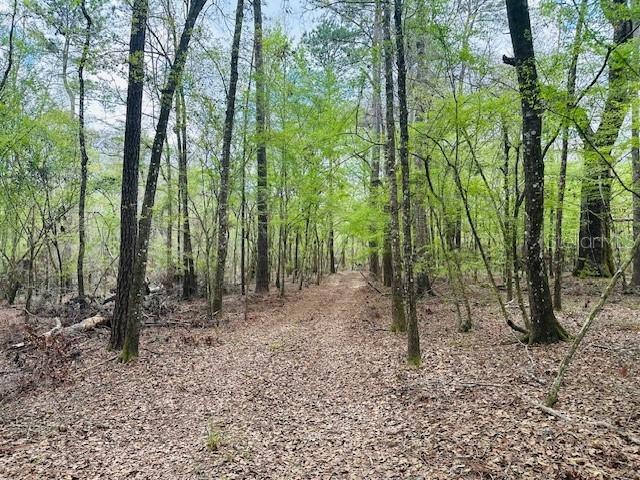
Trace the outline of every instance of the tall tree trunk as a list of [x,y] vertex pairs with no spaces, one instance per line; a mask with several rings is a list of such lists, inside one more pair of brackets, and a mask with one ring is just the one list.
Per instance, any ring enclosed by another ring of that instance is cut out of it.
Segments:
[[169,143],[165,142],[166,178],[165,176],[167,191],[167,231],[166,244],[167,280],[172,286],[175,279],[175,273],[173,261],[173,195],[172,172],[171,156]]
[[[633,234],[634,238],[639,238],[640,234],[640,137],[639,133],[640,123],[640,118],[637,95],[636,93],[632,106],[632,150],[633,182],[633,188],[635,193],[633,196]],[[633,260],[632,284],[637,287],[640,286],[640,254],[636,253]]]
[[254,24],[254,50],[256,97],[257,179],[257,201],[258,227],[256,261],[256,284],[255,289],[256,293],[269,292],[269,262],[268,239],[268,203],[267,160],[265,139],[266,127],[266,91],[263,62],[263,41],[261,0],[253,0]]
[[526,262],[529,287],[528,291],[530,307],[530,327],[528,338],[530,344],[555,342],[566,338],[566,334],[555,318],[544,262],[540,236],[543,221],[544,183],[544,167],[541,144],[542,119],[539,102],[539,89],[529,12],[527,0],[506,0],[509,27],[515,58],[504,60],[516,67],[521,100],[524,155],[526,228],[525,237]]
[[144,71],[144,51],[148,10],[148,0],[134,0],[133,6],[129,50],[129,71],[124,146],[121,199],[120,246],[116,300],[111,324],[110,349],[119,350],[123,347],[128,315],[130,311],[130,294],[133,287],[133,278],[137,237],[138,182]]
[[[564,258],[562,235],[563,207],[566,184],[567,161],[568,156],[569,127],[568,122],[564,121],[562,127],[562,132],[561,159],[559,176],[558,181],[558,190],[556,206],[555,244],[554,269],[554,283],[553,302],[555,310],[562,310],[562,277]],[[582,40],[582,32],[587,6],[587,0],[582,0],[579,8],[567,80],[567,108],[570,113],[573,109],[573,105],[575,101],[575,96],[577,72],[577,66]]]
[[196,293],[197,283],[193,255],[193,250],[191,236],[188,203],[189,199],[188,186],[188,172],[187,129],[186,121],[187,119],[185,98],[182,86],[178,85],[176,99],[176,117],[177,121],[176,130],[178,132],[179,174],[179,188],[181,192],[181,202],[180,207],[182,215],[183,255],[182,299],[189,299]]
[[242,158],[241,181],[241,273],[241,294],[245,295],[247,290],[246,261],[246,250],[249,244],[249,231],[247,227],[246,182],[247,146],[247,135],[249,116],[248,108],[250,95],[251,79],[251,74],[253,70],[254,62],[254,58],[252,55],[249,74],[249,83],[245,93],[243,113],[242,142]]
[[[371,151],[370,176],[369,186],[371,203],[375,208],[377,201],[377,195],[381,184],[380,179],[380,167],[382,132],[381,77],[381,11],[380,0],[376,0],[375,4],[373,46],[372,53],[372,76],[373,106],[373,115],[375,142]],[[380,269],[378,251],[378,242],[376,236],[375,226],[372,226],[370,233],[372,237],[369,242],[369,270],[372,276],[376,278],[380,277]]]
[[[425,292],[434,295],[429,272],[432,260],[431,255],[431,226],[428,219],[426,206],[427,199],[427,195],[417,194],[413,205],[414,209],[415,237],[415,249],[417,265],[416,278],[416,295],[423,295]],[[426,47],[426,42],[421,39],[416,42],[416,62],[415,83],[419,84],[426,81],[425,66],[427,62]],[[420,108],[417,114],[418,121],[424,120],[424,108]],[[421,161],[417,156],[415,159],[415,166],[419,171],[421,168]],[[419,9],[422,11],[425,5],[421,3]]]
[[[578,258],[574,273],[581,276],[598,276],[611,277],[614,272],[614,265],[611,241],[610,208],[612,183],[611,166],[611,152],[617,138],[626,114],[631,94],[629,72],[624,55],[614,48],[608,58],[609,72],[607,96],[600,116],[601,120],[597,129],[594,133],[587,119],[578,122],[577,127],[584,144],[584,167],[585,173],[582,183]],[[613,43],[616,48],[632,38],[632,22],[621,14],[626,10],[626,0],[609,0],[603,8],[613,27]]]
[[84,282],[84,264],[85,246],[86,242],[85,237],[85,211],[87,184],[87,173],[88,157],[85,136],[85,122],[84,118],[85,102],[85,94],[84,71],[87,60],[90,45],[92,21],[86,9],[85,0],[81,0],[81,9],[86,22],[84,45],[78,67],[79,89],[79,142],[81,161],[79,204],[79,242],[77,264],[77,272],[78,294],[79,298],[83,299],[85,295]]
[[407,362],[414,365],[420,365],[422,361],[421,357],[420,344],[415,298],[415,290],[413,274],[413,254],[411,224],[412,226],[411,207],[409,148],[408,114],[407,101],[405,51],[402,18],[402,0],[394,0],[394,13],[396,40],[397,77],[398,89],[399,111],[400,141],[399,156],[402,174],[403,241],[404,259],[404,289],[408,339]]
[[223,288],[225,267],[228,245],[228,210],[229,180],[231,145],[234,123],[236,94],[238,79],[238,62],[244,9],[244,0],[238,0],[237,3],[234,33],[231,52],[231,66],[229,86],[227,93],[221,164],[221,178],[218,208],[218,234],[217,261],[212,304],[213,311],[222,311]]
[[400,245],[398,204],[397,196],[396,159],[394,105],[393,58],[393,46],[391,38],[391,23],[390,0],[382,0],[383,12],[383,32],[386,111],[386,127],[387,139],[385,147],[386,163],[386,171],[389,187],[389,235],[391,244],[392,262],[392,330],[404,332],[407,328],[403,300],[402,271],[402,261]]
[[180,84],[194,25],[204,5],[207,0],[195,0],[190,5],[183,31],[163,90],[160,103],[161,107],[152,148],[138,232],[133,280],[133,284],[129,292],[129,309],[127,319],[125,338],[120,361],[126,362],[138,356],[140,324],[144,281],[145,277],[154,202],[163,146],[165,142],[167,126],[176,87]]

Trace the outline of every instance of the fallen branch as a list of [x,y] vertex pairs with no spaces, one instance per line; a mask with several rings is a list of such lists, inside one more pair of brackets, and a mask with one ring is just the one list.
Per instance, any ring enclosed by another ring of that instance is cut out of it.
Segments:
[[363,273],[361,270],[359,272],[370,287],[372,288],[380,294],[384,295],[384,292],[383,292],[376,287]]
[[548,407],[542,404],[536,403],[535,406],[542,411],[547,414],[565,421],[570,421],[571,419],[566,415],[550,407]]
[[97,316],[90,317],[80,322],[63,328],[60,320],[56,317],[56,326],[44,334],[45,337],[49,337],[60,334],[69,335],[88,331],[109,323],[109,319],[100,315],[95,315]]
[[640,445],[640,439],[632,434],[628,433],[612,424],[604,421],[594,420],[584,417],[575,417],[573,418],[559,411],[540,403],[534,403],[534,406],[549,415],[568,422],[575,420],[592,426],[606,428],[619,436],[636,445]]

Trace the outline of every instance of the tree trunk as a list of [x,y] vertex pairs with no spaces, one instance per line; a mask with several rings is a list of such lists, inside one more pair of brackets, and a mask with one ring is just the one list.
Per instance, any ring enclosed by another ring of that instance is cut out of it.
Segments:
[[144,51],[148,10],[148,0],[134,0],[133,6],[129,52],[129,71],[125,128],[121,200],[120,244],[116,300],[111,324],[110,349],[119,350],[123,347],[128,314],[130,310],[129,300],[133,284],[133,278],[137,237],[138,182],[144,71]]
[[221,176],[218,209],[218,234],[217,261],[212,306],[214,311],[222,311],[222,302],[225,267],[228,245],[228,212],[229,180],[231,145],[234,124],[235,102],[238,79],[238,62],[243,16],[244,0],[238,0],[237,4],[234,34],[231,52],[231,65],[229,85],[227,94],[221,163]]
[[12,12],[11,17],[11,25],[9,31],[8,40],[7,64],[3,73],[2,80],[0,80],[0,97],[6,86],[13,65],[14,45],[14,40],[16,21],[17,12],[18,6],[18,1],[14,0]]
[[416,256],[419,263],[416,273],[416,294],[421,295],[425,293],[434,294],[429,275],[429,228],[427,222],[426,212],[424,206],[424,202],[421,198],[416,198],[414,204],[415,239],[416,247]]
[[[558,183],[558,190],[556,212],[555,248],[554,269],[554,285],[553,302],[555,310],[562,310],[562,276],[564,257],[562,238],[563,207],[566,182],[566,177],[568,153],[569,127],[568,123],[564,122],[562,128],[561,162]],[[573,105],[575,101],[575,96],[577,72],[577,66],[582,40],[582,32],[587,5],[587,0],[582,0],[579,10],[574,39],[572,47],[572,54],[568,71],[567,84],[567,108],[570,113],[573,109]]]
[[75,95],[72,88],[69,82],[68,74],[68,70],[70,51],[70,44],[71,40],[69,31],[63,29],[61,32],[64,37],[64,42],[62,50],[62,80],[64,89],[67,94],[69,100],[70,110],[71,115],[75,117]]
[[400,245],[399,222],[397,194],[397,189],[395,149],[394,91],[393,80],[393,47],[391,37],[391,23],[390,0],[383,0],[383,30],[386,113],[386,127],[387,139],[385,147],[386,163],[386,171],[389,187],[389,234],[391,246],[392,268],[392,330],[403,332],[407,329],[403,300],[402,273],[402,261]]
[[247,223],[246,186],[247,141],[247,135],[249,115],[248,108],[250,94],[251,78],[251,74],[253,67],[254,60],[252,56],[249,75],[249,82],[245,94],[243,114],[242,147],[241,191],[241,264],[240,268],[241,272],[241,294],[244,296],[247,290],[246,259],[246,252],[249,242]]
[[397,78],[398,86],[400,143],[399,154],[402,173],[403,242],[404,258],[404,289],[408,339],[407,362],[414,365],[420,365],[422,361],[421,357],[420,344],[415,298],[415,290],[413,274],[413,254],[411,224],[412,226],[411,207],[409,148],[408,113],[407,103],[405,51],[402,18],[402,0],[394,0],[394,13],[396,40]]
[[138,240],[136,246],[136,260],[132,286],[129,293],[129,309],[127,319],[125,338],[120,361],[126,362],[138,356],[139,337],[143,290],[146,268],[154,202],[162,153],[162,149],[166,139],[166,131],[176,86],[180,84],[194,25],[204,5],[207,0],[195,0],[190,6],[177,50],[161,96],[161,107],[152,148],[138,232]]
[[[374,134],[375,142],[371,151],[370,176],[369,186],[370,190],[371,204],[375,208],[377,204],[377,195],[381,184],[380,179],[380,167],[382,132],[381,77],[381,15],[380,0],[376,0],[375,8],[373,45],[372,54],[372,77]],[[374,226],[372,226],[370,233],[372,237],[369,242],[369,270],[372,276],[376,278],[380,277],[380,269],[378,253],[378,243]]]
[[513,264],[514,266],[511,244],[512,216],[511,218],[511,191],[509,179],[510,177],[510,145],[506,126],[502,125],[503,135],[503,148],[504,162],[502,170],[503,175],[504,223],[503,234],[504,238],[505,256],[504,275],[506,287],[506,298],[509,303],[513,298]]
[[168,282],[173,286],[175,278],[175,271],[173,261],[173,193],[171,157],[169,144],[165,141],[166,151],[165,157],[166,159],[166,179],[167,195],[167,223],[166,252],[167,271],[166,273]]
[[78,294],[79,298],[83,299],[85,295],[84,282],[84,262],[85,246],[86,242],[85,237],[85,211],[87,184],[87,174],[88,156],[86,147],[85,132],[85,122],[84,118],[85,102],[84,70],[89,52],[91,33],[92,21],[86,9],[85,0],[81,0],[81,9],[86,22],[85,34],[85,38],[81,56],[78,67],[79,89],[79,142],[81,161],[79,202],[79,242],[77,264],[77,272]]
[[256,97],[256,123],[257,177],[257,201],[258,227],[256,261],[256,284],[255,289],[256,293],[263,293],[268,292],[269,288],[268,214],[268,203],[267,160],[265,139],[266,127],[266,91],[263,62],[263,41],[261,0],[253,0],[254,24],[254,50]]
[[509,28],[516,59],[504,59],[516,67],[521,100],[524,155],[526,228],[525,237],[526,263],[529,286],[528,290],[530,307],[530,327],[528,338],[529,344],[550,343],[565,339],[567,335],[555,318],[544,262],[540,236],[543,221],[544,183],[544,167],[541,144],[542,119],[539,102],[539,89],[529,12],[527,0],[506,0]]
[[189,199],[188,186],[188,171],[187,144],[186,105],[184,93],[182,86],[178,85],[178,90],[176,98],[176,118],[177,122],[176,129],[178,136],[179,176],[178,180],[181,193],[181,202],[179,206],[181,210],[182,216],[183,252],[182,250],[183,268],[183,272],[182,281],[183,285],[182,294],[182,299],[190,299],[196,292],[197,282],[193,257],[193,251],[191,237],[188,203]]
[[[632,152],[633,180],[633,188],[635,193],[633,196],[633,234],[634,238],[640,238],[640,136],[639,134],[640,120],[637,95],[634,99],[632,106]],[[638,252],[633,258],[633,263],[632,284],[637,287],[640,286],[640,254]]]
[[[597,130],[593,132],[588,120],[584,119],[576,124],[584,145],[584,166],[585,174],[582,182],[578,261],[574,271],[575,275],[611,277],[615,271],[611,241],[610,208],[612,183],[611,168],[611,153],[626,114],[631,92],[628,69],[624,55],[614,49],[609,56],[609,75],[607,96],[600,116],[601,120]],[[612,13],[611,21],[613,28],[613,43],[616,48],[632,38],[632,21],[620,17],[627,0],[611,0],[613,5],[605,8],[605,15]]]

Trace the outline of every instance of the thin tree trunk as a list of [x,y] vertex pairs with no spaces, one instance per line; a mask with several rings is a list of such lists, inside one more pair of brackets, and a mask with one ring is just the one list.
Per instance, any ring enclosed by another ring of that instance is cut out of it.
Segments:
[[242,148],[241,190],[241,280],[241,294],[245,296],[247,291],[246,260],[246,249],[248,245],[248,237],[246,203],[246,174],[247,152],[248,107],[250,94],[251,78],[251,72],[253,68],[254,59],[252,56],[249,75],[249,84],[246,91],[243,113]]
[[165,142],[166,171],[167,201],[167,230],[166,247],[167,279],[170,284],[173,285],[175,278],[175,272],[173,262],[173,198],[172,169],[170,149],[168,142]]
[[[35,208],[31,208],[31,225],[29,231],[29,260],[27,280],[27,290],[25,308],[28,312],[32,310],[32,301],[34,290],[34,267],[36,254],[35,253],[36,246],[35,243]],[[62,265],[59,266],[62,272]]]
[[304,245],[301,261],[299,273],[299,285],[298,290],[302,290],[304,279],[304,273],[307,255],[308,247],[308,234],[310,219],[310,212],[308,208],[305,224]]
[[268,206],[267,159],[265,139],[266,127],[266,91],[263,62],[263,41],[261,0],[253,0],[254,22],[254,49],[256,96],[256,116],[257,182],[257,199],[258,227],[256,261],[256,284],[255,289],[256,293],[269,292],[269,259],[268,236]]
[[504,272],[505,270],[506,298],[509,303],[513,298],[513,258],[511,246],[512,225],[511,208],[511,191],[509,179],[510,177],[510,171],[509,167],[510,161],[510,145],[506,126],[503,125],[503,148],[504,162],[502,171],[504,180],[503,185],[504,211],[504,227],[503,231],[504,235],[505,261]]
[[400,243],[397,189],[395,149],[394,91],[393,80],[393,46],[391,38],[391,23],[390,0],[383,0],[383,29],[384,63],[386,102],[386,127],[387,139],[385,147],[386,163],[386,172],[389,185],[389,211],[390,215],[389,228],[389,234],[391,246],[392,266],[392,330],[403,332],[407,329],[403,300],[402,271],[402,261]]
[[238,60],[243,18],[244,0],[237,0],[235,27],[231,53],[231,65],[229,85],[227,93],[221,164],[221,178],[218,208],[218,237],[217,260],[215,279],[215,284],[213,290],[213,311],[222,311],[222,302],[224,277],[228,243],[228,212],[229,180],[231,145],[234,123],[235,105],[238,77]]
[[[640,118],[637,94],[636,94],[632,104],[632,149],[633,187],[636,193],[633,197],[633,235],[636,239],[640,237],[640,147],[640,137],[639,133],[640,123]],[[640,286],[640,254],[637,253],[633,258],[633,263],[632,284],[637,287]]]
[[[382,138],[382,128],[381,79],[381,13],[380,0],[376,0],[375,4],[373,45],[372,56],[372,80],[373,102],[373,113],[375,144],[371,150],[370,178],[369,183],[371,204],[375,207],[377,202],[377,197],[380,185],[380,160],[382,152],[381,146]],[[372,276],[376,278],[380,277],[380,269],[378,253],[378,243],[374,226],[372,226],[370,232],[371,238],[369,242],[369,270]]]
[[411,202],[410,179],[408,115],[406,84],[406,71],[404,37],[402,19],[402,0],[394,0],[394,13],[396,40],[397,77],[398,87],[400,136],[399,158],[402,172],[402,199],[403,221],[404,279],[405,308],[407,320],[408,347],[407,352],[407,363],[415,365],[420,365],[422,361],[421,357],[420,344],[415,298],[415,289],[413,273],[413,260]]
[[[554,268],[554,281],[553,304],[555,310],[562,310],[562,277],[564,258],[562,235],[562,230],[564,199],[566,184],[567,161],[568,157],[569,125],[565,120],[562,127],[562,136],[561,157],[556,208],[555,245]],[[582,32],[587,5],[587,0],[582,0],[579,9],[568,74],[567,83],[567,108],[570,113],[573,108],[576,86],[577,70],[577,66],[582,40]]]
[[77,263],[77,272],[78,294],[79,298],[83,299],[85,295],[84,282],[84,264],[85,246],[86,242],[85,237],[85,213],[87,182],[87,173],[88,157],[85,136],[85,121],[84,117],[85,103],[85,94],[84,71],[87,60],[90,45],[92,21],[86,9],[85,0],[81,0],[81,9],[86,22],[85,35],[85,39],[78,68],[79,88],[79,142],[81,161],[79,204],[79,243]]
[[69,101],[71,115],[75,117],[75,95],[71,86],[69,82],[68,73],[69,58],[70,44],[70,33],[67,31],[63,31],[64,41],[62,52],[62,76],[63,86],[67,94]]
[[9,31],[8,42],[7,64],[3,73],[2,80],[0,80],[0,97],[6,86],[13,65],[14,45],[14,41],[16,20],[18,5],[18,1],[14,0],[12,12],[11,17],[11,25]]
[[197,281],[195,271],[188,205],[189,198],[188,187],[187,128],[186,121],[187,119],[185,98],[182,86],[178,84],[176,99],[176,116],[178,123],[177,127],[179,150],[179,188],[181,192],[181,202],[180,207],[182,215],[183,256],[182,299],[190,299],[196,292]]

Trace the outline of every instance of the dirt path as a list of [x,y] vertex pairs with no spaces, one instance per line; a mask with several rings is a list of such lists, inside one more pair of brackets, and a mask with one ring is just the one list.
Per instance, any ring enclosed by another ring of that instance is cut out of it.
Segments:
[[[214,478],[599,478],[570,476],[575,471],[604,472],[604,478],[633,478],[640,459],[639,450],[610,432],[563,424],[534,411],[520,399],[522,395],[537,395],[542,389],[528,378],[529,361],[517,346],[500,346],[492,330],[480,324],[472,336],[460,336],[441,324],[422,327],[426,366],[419,370],[403,366],[404,338],[383,331],[385,301],[366,287],[359,273],[349,272],[331,276],[319,287],[313,286],[281,303],[274,295],[255,305],[246,324],[238,320],[221,329],[170,330],[150,329],[145,333],[143,355],[135,365],[98,364],[111,356],[103,350],[104,334],[91,339],[94,355],[77,372],[78,381],[54,390],[46,390],[6,405],[0,416],[0,478],[109,478]],[[622,417],[637,410],[638,402],[623,399],[615,407]],[[534,362],[541,362],[546,352],[533,352]],[[207,449],[207,438],[217,447]]]

